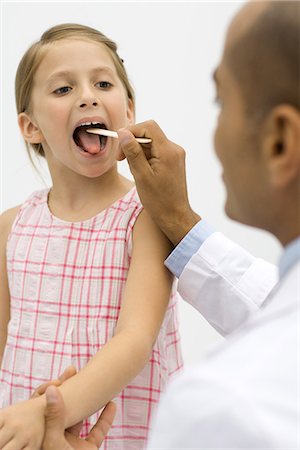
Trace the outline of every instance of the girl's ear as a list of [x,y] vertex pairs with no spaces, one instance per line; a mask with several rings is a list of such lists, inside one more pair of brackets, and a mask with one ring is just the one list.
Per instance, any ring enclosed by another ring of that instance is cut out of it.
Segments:
[[[127,126],[134,125],[135,123],[135,114],[133,101],[130,99],[128,99],[127,110],[127,119],[128,123]],[[119,145],[118,151],[116,157],[116,159],[117,161],[121,161],[125,159],[125,156]]]
[[42,134],[37,126],[33,121],[29,114],[25,113],[20,113],[18,117],[18,121],[19,127],[24,138],[26,142],[33,144],[38,144],[42,142]]
[[128,125],[133,125],[135,121],[135,114],[133,101],[130,99],[128,99],[127,114]]

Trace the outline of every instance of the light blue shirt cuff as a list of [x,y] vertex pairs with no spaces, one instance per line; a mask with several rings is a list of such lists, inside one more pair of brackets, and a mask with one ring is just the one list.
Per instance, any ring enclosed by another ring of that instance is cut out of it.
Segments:
[[186,265],[191,258],[199,249],[203,243],[212,233],[216,231],[211,225],[204,220],[200,220],[179,243],[165,261],[164,264],[178,279]]

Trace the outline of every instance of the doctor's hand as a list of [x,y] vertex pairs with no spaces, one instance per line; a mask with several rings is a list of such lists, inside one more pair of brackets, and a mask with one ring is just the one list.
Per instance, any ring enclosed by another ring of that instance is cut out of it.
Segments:
[[[135,179],[137,190],[143,205],[153,219],[173,244],[177,245],[180,241],[201,218],[193,211],[189,203],[186,181],[185,156],[185,150],[169,140],[157,124],[153,120],[118,130],[120,146],[120,153],[119,160],[127,158],[131,172]],[[140,145],[133,136],[152,138],[152,143]]]
[[115,404],[112,401],[107,404],[97,422],[90,432],[88,436],[85,440],[80,439],[79,436],[81,425],[73,427],[65,432],[65,406],[59,389],[53,385],[49,385],[46,390],[46,400],[47,404],[45,412],[45,432],[43,444],[43,450],[98,450],[109,430],[113,422],[116,410]]

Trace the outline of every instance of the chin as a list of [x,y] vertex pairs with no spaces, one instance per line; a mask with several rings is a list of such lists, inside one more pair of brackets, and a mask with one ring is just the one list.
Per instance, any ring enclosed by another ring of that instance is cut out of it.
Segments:
[[263,225],[262,227],[261,221],[257,221],[257,217],[253,216],[253,212],[249,214],[249,211],[245,211],[241,212],[239,208],[233,208],[230,204],[226,203],[225,208],[225,212],[228,218],[244,225],[257,228],[266,229]]
[[228,198],[225,203],[224,208],[225,213],[230,219],[234,219],[232,209],[230,204],[228,200]]
[[233,208],[231,204],[230,204],[227,199],[224,209],[225,209],[226,216],[232,220],[242,223],[246,223],[244,219],[241,216],[236,210],[236,208]]

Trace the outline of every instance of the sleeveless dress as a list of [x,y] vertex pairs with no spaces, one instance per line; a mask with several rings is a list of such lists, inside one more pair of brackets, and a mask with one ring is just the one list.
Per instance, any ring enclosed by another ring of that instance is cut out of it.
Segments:
[[[56,378],[66,367],[73,364],[79,371],[90,359],[113,335],[117,322],[131,258],[133,226],[142,208],[135,186],[126,195],[92,218],[79,222],[66,222],[52,215],[47,203],[49,189],[34,192],[22,206],[14,222],[7,244],[7,268],[11,302],[11,317],[8,327],[8,336],[0,373],[0,408],[28,399],[35,388],[45,381]],[[177,297],[175,283],[164,320],[149,361],[142,371],[116,398],[117,410],[115,421],[101,449],[108,450],[139,450],[145,447],[149,429],[149,422],[160,396],[171,376],[181,369],[182,363],[177,318]],[[95,414],[85,421],[81,436],[85,436],[99,416]]]

